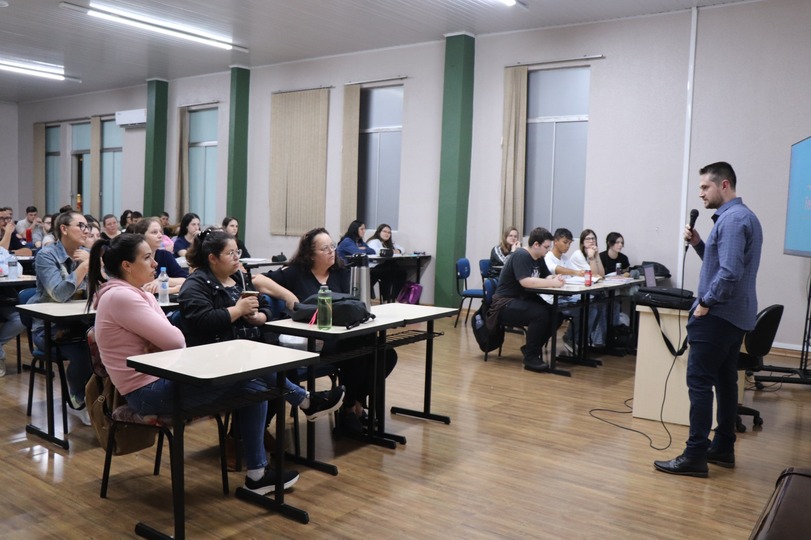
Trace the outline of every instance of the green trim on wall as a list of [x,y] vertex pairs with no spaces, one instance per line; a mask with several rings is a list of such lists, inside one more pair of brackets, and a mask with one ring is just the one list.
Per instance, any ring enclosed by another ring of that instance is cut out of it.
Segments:
[[437,235],[436,255],[435,306],[458,307],[460,299],[456,291],[455,270],[455,260],[465,256],[470,182],[470,167],[472,136],[473,92],[475,57],[475,39],[468,35],[457,35],[446,38],[442,127],[438,220],[437,230],[443,233]]
[[164,211],[165,197],[166,171],[168,100],[168,82],[161,80],[149,80],[147,84],[147,116],[144,181],[144,196],[143,211],[145,216],[155,216]]
[[250,70],[244,68],[232,67],[231,72],[229,130],[229,144],[226,215],[236,217],[241,224],[246,225],[248,145],[249,108],[250,86]]

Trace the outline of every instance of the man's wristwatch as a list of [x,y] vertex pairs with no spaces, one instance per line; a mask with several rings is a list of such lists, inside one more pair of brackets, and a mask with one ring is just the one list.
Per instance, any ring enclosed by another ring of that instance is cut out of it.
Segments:
[[705,303],[703,298],[700,298],[698,303],[701,307],[709,309],[708,308],[710,307]]

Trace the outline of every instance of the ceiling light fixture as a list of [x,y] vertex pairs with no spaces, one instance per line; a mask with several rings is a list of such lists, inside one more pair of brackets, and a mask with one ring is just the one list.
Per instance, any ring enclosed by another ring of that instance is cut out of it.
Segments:
[[153,18],[148,16],[92,2],[86,7],[66,2],[60,2],[60,7],[86,14],[93,17],[150,31],[215,47],[226,50],[233,50],[248,53],[249,49],[233,44],[229,38],[206,33],[202,30],[182,25],[166,20]]
[[523,0],[498,0],[498,1],[506,6],[511,7],[516,5],[517,4],[522,7],[526,9],[528,9],[528,7],[527,3]]
[[38,62],[30,62],[8,59],[0,59],[0,70],[55,80],[63,81],[65,80],[73,82],[82,83],[81,79],[74,77],[68,76],[64,74],[64,66],[50,64]]

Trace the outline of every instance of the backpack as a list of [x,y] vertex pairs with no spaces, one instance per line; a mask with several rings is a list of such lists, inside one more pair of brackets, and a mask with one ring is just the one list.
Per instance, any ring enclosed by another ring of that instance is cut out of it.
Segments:
[[634,301],[638,305],[661,308],[668,308],[682,310],[689,310],[693,305],[695,298],[692,291],[679,288],[655,287],[640,287],[634,295]]
[[504,342],[505,334],[503,326],[497,323],[492,333],[487,327],[485,314],[489,306],[483,305],[477,309],[472,318],[471,324],[474,336],[479,347],[482,352],[488,353],[500,348]]
[[[375,318],[375,315],[368,310],[366,304],[350,294],[332,292],[332,325],[337,326],[344,326],[348,329],[352,328]],[[300,303],[296,303],[290,315],[293,321],[309,323],[313,320],[317,312],[317,304],[318,294],[313,294]]]
[[396,302],[400,303],[419,304],[419,302],[423,288],[420,284],[408,281],[403,287],[396,298]]

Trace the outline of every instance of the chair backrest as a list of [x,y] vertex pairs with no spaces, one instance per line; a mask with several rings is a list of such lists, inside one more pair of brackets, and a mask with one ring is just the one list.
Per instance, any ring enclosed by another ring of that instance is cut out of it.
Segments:
[[489,259],[479,259],[479,267],[483,282],[490,274],[491,268],[491,264]]
[[486,278],[484,281],[484,304],[489,305],[493,297],[498,286],[498,281],[494,278]]
[[457,291],[461,296],[461,291],[467,288],[467,284],[466,280],[470,275],[470,261],[466,258],[459,258],[456,263],[456,277]]
[[757,358],[762,358],[770,351],[780,323],[784,309],[784,305],[772,305],[762,310],[758,315],[754,329],[746,334],[744,341],[748,354]]

